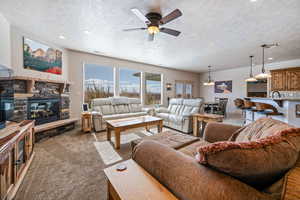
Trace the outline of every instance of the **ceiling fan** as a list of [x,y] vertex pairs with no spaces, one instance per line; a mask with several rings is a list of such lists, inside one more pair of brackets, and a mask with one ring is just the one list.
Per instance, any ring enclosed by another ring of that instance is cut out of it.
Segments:
[[159,26],[164,25],[172,21],[181,16],[182,16],[182,12],[178,9],[176,9],[167,15],[163,17],[160,13],[152,12],[149,13],[145,15],[142,14],[141,11],[136,8],[132,8],[131,11],[141,20],[145,23],[147,27],[137,28],[124,29],[123,31],[130,31],[147,30],[148,32],[148,38],[149,42],[154,40],[154,35],[160,32],[168,34],[177,37],[182,32],[173,29],[161,27]]

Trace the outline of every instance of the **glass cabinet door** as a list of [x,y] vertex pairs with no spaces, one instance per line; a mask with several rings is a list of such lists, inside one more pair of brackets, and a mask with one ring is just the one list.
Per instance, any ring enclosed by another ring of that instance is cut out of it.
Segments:
[[26,144],[25,140],[25,136],[23,137],[19,140],[18,140],[17,144],[16,155],[16,160],[15,165],[16,163],[16,170],[17,176],[18,178],[21,173],[24,167],[26,160],[26,155],[25,150],[26,152],[25,148]]

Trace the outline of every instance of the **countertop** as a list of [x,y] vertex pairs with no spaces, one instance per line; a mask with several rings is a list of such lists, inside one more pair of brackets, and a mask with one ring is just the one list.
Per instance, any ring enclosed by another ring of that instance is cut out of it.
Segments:
[[272,100],[277,101],[277,100],[284,101],[300,101],[300,97],[287,97],[277,98],[265,97],[267,98],[261,97],[247,97],[245,98],[254,99],[268,100]]

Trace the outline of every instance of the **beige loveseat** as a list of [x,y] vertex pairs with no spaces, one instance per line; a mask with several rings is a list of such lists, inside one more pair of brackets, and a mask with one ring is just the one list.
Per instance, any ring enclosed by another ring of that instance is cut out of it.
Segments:
[[162,107],[155,109],[155,115],[163,119],[164,126],[165,126],[181,131],[185,133],[189,133],[192,132],[192,115],[200,112],[200,110],[202,103],[202,99],[190,99],[174,98],[170,100],[168,108]]
[[102,131],[106,129],[105,119],[106,120],[119,119],[123,118],[141,116],[148,115],[153,113],[152,111],[153,109],[148,108],[144,108],[142,107],[140,99],[135,98],[119,97],[110,97],[108,98],[97,98],[92,100],[91,105],[93,117],[93,124],[96,132],[97,131]]

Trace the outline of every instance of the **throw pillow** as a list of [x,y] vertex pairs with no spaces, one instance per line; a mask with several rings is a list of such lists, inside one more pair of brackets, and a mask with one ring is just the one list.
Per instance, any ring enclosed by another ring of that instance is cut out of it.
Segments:
[[247,142],[241,142],[227,141],[214,143],[198,148],[198,153],[195,158],[202,164],[209,166],[215,169],[228,174],[243,181],[256,188],[261,189],[271,184],[277,180],[288,170],[294,166],[297,160],[300,149],[300,128],[290,128],[276,132],[270,136],[253,141]]

